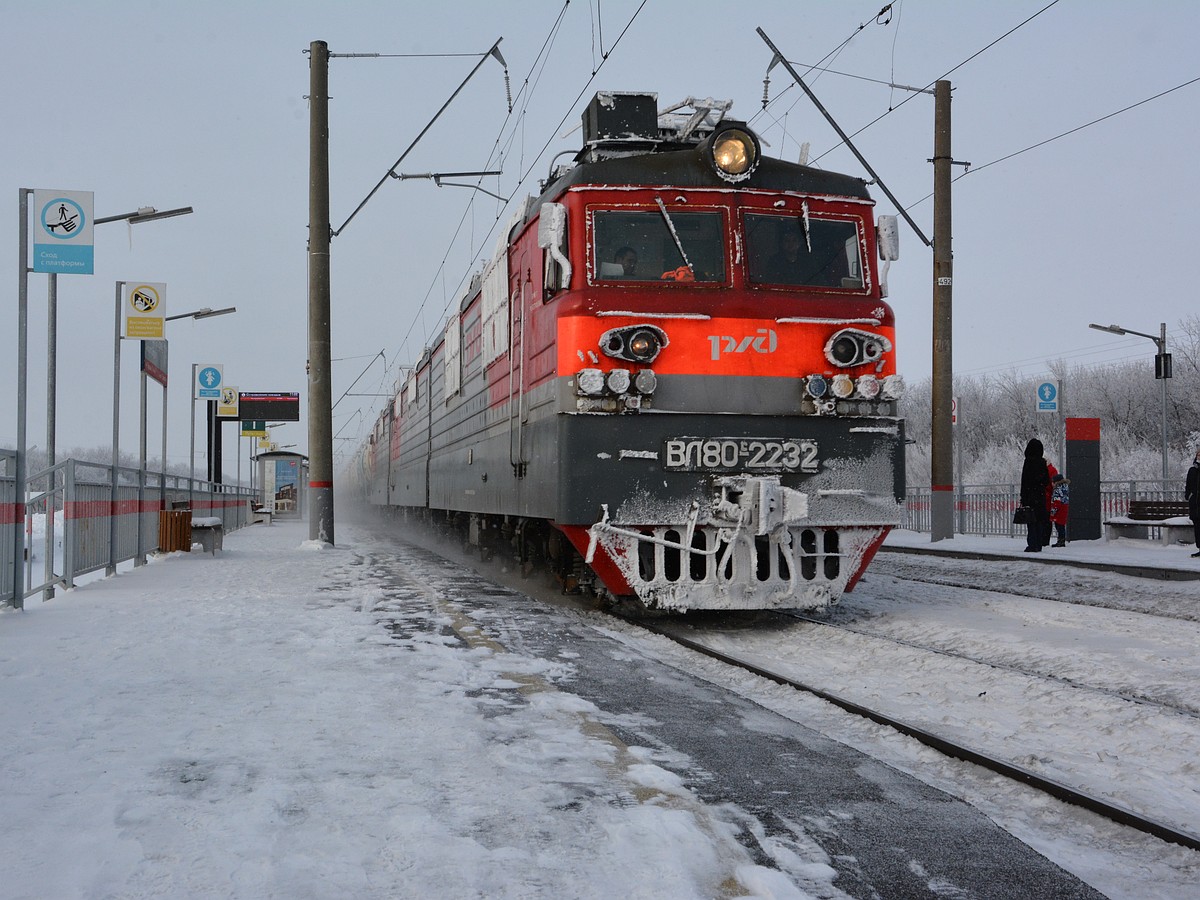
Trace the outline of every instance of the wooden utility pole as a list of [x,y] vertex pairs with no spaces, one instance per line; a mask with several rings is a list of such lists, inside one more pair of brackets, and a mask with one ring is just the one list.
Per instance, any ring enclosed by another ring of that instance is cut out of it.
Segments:
[[334,544],[333,456],[330,315],[330,249],[328,123],[328,45],[321,40],[310,43],[310,168],[308,262],[308,368],[309,520],[309,538]]
[[935,84],[934,185],[934,213],[933,316],[931,474],[931,538],[933,542],[954,537],[954,516],[955,494],[953,463],[952,403],[953,399],[952,304],[953,271],[951,205],[951,84],[943,79]]

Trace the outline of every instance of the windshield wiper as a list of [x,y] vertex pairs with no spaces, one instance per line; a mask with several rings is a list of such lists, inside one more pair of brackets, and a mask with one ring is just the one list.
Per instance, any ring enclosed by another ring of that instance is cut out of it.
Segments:
[[661,197],[656,195],[655,199],[666,224],[676,246],[679,251],[688,270],[694,279],[695,275],[695,271],[684,249],[673,222]]

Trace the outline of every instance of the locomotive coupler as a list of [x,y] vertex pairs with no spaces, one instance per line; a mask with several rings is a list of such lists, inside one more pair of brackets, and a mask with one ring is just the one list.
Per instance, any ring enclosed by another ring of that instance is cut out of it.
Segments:
[[808,494],[782,485],[778,476],[753,476],[739,475],[716,478],[713,484],[721,492],[713,509],[714,519],[736,523],[757,536],[767,535],[806,519],[808,515]]

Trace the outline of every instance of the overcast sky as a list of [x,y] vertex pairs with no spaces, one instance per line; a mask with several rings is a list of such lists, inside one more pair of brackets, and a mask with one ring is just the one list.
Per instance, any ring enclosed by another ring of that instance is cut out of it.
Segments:
[[[168,315],[236,304],[236,316],[170,323],[169,462],[187,464],[191,364],[222,363],[226,384],[253,391],[307,391],[306,281],[309,43],[324,39],[333,53],[476,54],[450,57],[335,58],[331,63],[331,219],[339,228],[498,37],[516,107],[509,115],[502,67],[490,59],[398,169],[406,173],[503,168],[483,186],[502,196],[535,194],[554,154],[577,149],[579,113],[597,89],[654,91],[663,106],[691,95],[734,100],[731,116],[750,120],[775,154],[794,161],[806,140],[816,165],[869,178],[780,67],[770,77],[771,108],[762,114],[763,75],[772,55],[755,31],[757,25],[797,64],[824,63],[839,72],[809,76],[812,89],[849,134],[875,122],[854,141],[927,236],[932,234],[932,99],[877,82],[923,87],[944,76],[954,83],[953,155],[974,169],[954,184],[955,368],[960,374],[1018,370],[1039,375],[1055,357],[1084,363],[1153,356],[1150,342],[1089,332],[1092,320],[1152,332],[1195,308],[1195,291],[1184,279],[1194,254],[1200,81],[994,166],[984,166],[1200,77],[1194,46],[1200,3],[1166,0],[1137,4],[1112,0],[1007,0],[1001,3],[904,0],[879,19],[880,0],[728,3],[689,0],[362,2],[28,2],[4,1],[8,50],[0,59],[0,118],[7,132],[0,154],[0,271],[4,299],[0,335],[0,379],[15,384],[19,188],[93,191],[96,217],[192,205],[194,215],[131,227],[117,222],[97,227],[95,275],[59,277],[58,447],[107,446],[111,436],[114,283],[119,280],[166,282]],[[335,411],[334,432],[354,439],[366,430],[383,398],[393,388],[402,365],[413,362],[482,255],[491,255],[501,203],[473,190],[390,179],[332,244],[333,396],[363,377]],[[889,280],[897,320],[900,369],[912,384],[930,374],[932,254],[906,226]],[[46,275],[30,275],[29,446],[46,445]],[[137,451],[137,346],[124,342],[121,447]],[[0,394],[0,447],[16,442],[16,410],[12,388]],[[150,456],[159,455],[162,393],[150,383]],[[275,430],[275,441],[308,452],[304,421]],[[879,214],[897,211],[875,187]],[[224,468],[235,467],[230,427]]]

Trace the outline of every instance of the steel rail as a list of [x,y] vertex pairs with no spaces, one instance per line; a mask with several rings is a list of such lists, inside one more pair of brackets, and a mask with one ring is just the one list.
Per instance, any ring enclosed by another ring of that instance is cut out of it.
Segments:
[[704,655],[777,683],[815,696],[853,714],[892,728],[948,756],[977,765],[1050,795],[1062,801],[1088,810],[1115,822],[1172,843],[1200,851],[1200,837],[1139,814],[1126,808],[1089,795],[1047,777],[956,743],[918,727],[823,690],[787,677],[675,633],[668,627],[650,620],[642,620],[637,623],[648,630]]

